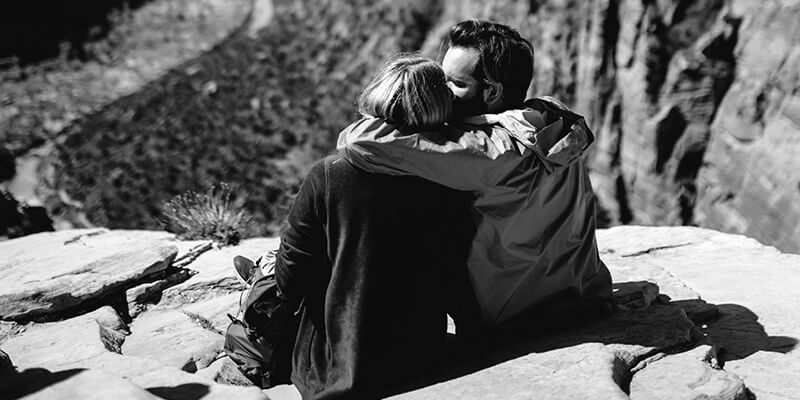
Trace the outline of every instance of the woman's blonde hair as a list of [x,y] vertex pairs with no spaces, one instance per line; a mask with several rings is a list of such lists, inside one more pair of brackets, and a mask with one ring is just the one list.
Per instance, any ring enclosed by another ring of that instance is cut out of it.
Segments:
[[386,119],[390,123],[415,127],[428,127],[441,124],[446,121],[452,111],[452,94],[446,84],[445,74],[439,65],[427,58],[414,54],[405,53],[397,55],[389,60],[385,66],[362,92],[358,100],[358,111],[363,115]]

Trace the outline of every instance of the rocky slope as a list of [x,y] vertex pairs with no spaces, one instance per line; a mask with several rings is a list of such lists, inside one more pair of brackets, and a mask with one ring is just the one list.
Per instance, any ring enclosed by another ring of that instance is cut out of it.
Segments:
[[[449,368],[399,390],[396,398],[423,399],[539,398],[544,399],[679,399],[758,400],[800,399],[800,350],[796,349],[800,331],[800,291],[800,256],[785,254],[747,238],[698,228],[625,226],[597,232],[602,256],[611,270],[619,310],[609,317],[563,330],[543,329],[540,335],[514,343],[496,344],[488,350],[465,353]],[[11,256],[0,263],[0,393],[11,398],[42,399],[76,398],[253,399],[297,399],[297,392],[289,385],[262,391],[248,385],[222,351],[223,335],[229,321],[226,314],[236,314],[242,286],[233,276],[233,255],[256,256],[279,245],[275,238],[246,239],[240,246],[217,249],[203,242],[184,242],[164,232],[95,229],[41,233],[0,243],[0,253]]]

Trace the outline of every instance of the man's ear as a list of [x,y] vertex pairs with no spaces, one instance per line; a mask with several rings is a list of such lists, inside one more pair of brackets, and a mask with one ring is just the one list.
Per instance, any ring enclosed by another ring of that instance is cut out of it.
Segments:
[[489,109],[496,108],[492,106],[497,106],[502,105],[503,95],[503,87],[501,83],[495,82],[490,82],[485,85],[482,93],[483,99],[485,103],[489,106]]

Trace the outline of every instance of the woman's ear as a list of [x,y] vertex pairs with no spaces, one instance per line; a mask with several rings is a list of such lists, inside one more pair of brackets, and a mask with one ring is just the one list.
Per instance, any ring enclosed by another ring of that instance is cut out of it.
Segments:
[[482,93],[483,99],[489,110],[500,108],[502,106],[503,94],[503,87],[501,83],[497,82],[490,82],[485,85]]

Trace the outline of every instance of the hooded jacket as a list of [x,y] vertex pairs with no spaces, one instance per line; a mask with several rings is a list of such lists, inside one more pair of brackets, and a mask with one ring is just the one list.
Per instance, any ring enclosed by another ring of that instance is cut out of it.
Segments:
[[470,279],[485,325],[497,325],[552,299],[566,294],[580,300],[604,300],[611,297],[611,280],[609,271],[599,257],[595,236],[596,202],[582,155],[595,138],[583,118],[549,101],[534,99],[528,101],[523,109],[472,117],[438,130],[422,131],[391,125],[380,119],[364,118],[350,125],[340,134],[337,146],[340,156],[362,170],[385,174],[418,176],[454,189],[472,192],[476,233],[472,242],[467,264]]

